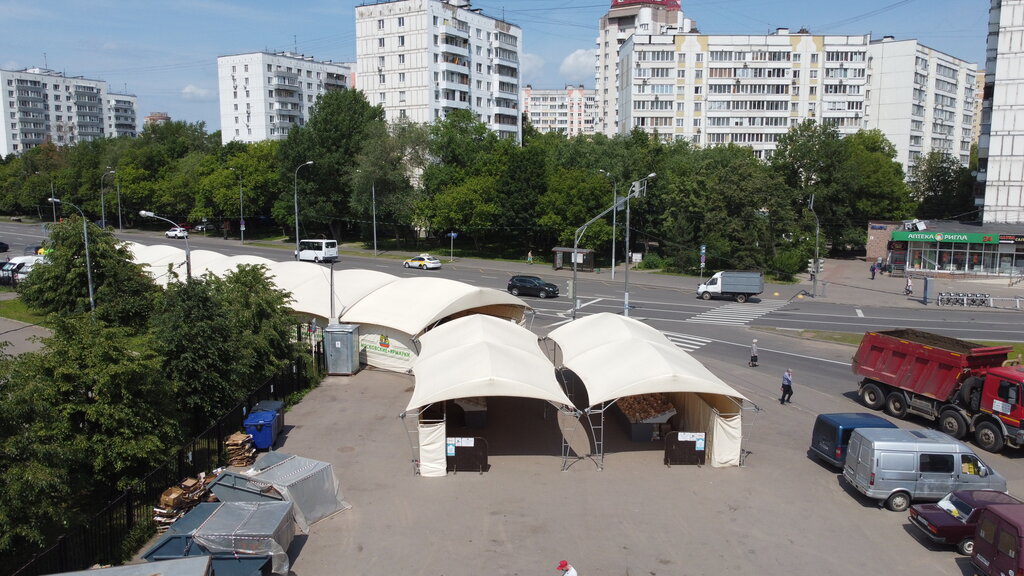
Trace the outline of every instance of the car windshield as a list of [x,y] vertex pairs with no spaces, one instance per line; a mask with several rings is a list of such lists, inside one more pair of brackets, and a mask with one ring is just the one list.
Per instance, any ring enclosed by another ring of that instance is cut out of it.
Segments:
[[950,493],[938,502],[937,505],[948,513],[962,522],[966,520],[973,510],[973,507],[954,493]]

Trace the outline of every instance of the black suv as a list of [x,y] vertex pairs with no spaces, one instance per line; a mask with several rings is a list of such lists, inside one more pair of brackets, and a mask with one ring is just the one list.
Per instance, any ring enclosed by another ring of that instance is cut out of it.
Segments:
[[536,276],[513,276],[509,281],[507,287],[508,292],[515,296],[524,295],[536,296],[542,298],[557,297],[559,293],[557,285],[547,282]]

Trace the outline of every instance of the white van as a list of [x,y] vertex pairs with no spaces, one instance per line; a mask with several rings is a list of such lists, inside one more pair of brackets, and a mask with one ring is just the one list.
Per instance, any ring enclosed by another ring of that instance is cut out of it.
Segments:
[[843,475],[846,481],[858,491],[870,498],[884,501],[887,508],[899,512],[905,511],[913,500],[936,501],[952,491],[988,489],[1006,492],[1007,486],[1006,479],[989,467],[965,444],[937,430],[914,430],[879,428],[856,428],[852,434],[847,451]]
[[304,239],[299,241],[299,250],[296,256],[297,260],[302,261],[325,262],[333,262],[337,260],[338,255],[337,244],[337,240],[315,239]]
[[0,277],[2,277],[2,284],[9,285],[13,285],[25,279],[33,267],[37,264],[44,261],[45,257],[38,255],[29,255],[12,258],[4,263],[0,269]]

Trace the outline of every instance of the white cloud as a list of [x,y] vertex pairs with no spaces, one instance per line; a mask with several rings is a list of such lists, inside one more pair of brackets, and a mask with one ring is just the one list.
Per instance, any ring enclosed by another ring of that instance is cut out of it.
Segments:
[[596,57],[596,49],[585,50],[581,49],[577,49],[566,57],[562,62],[560,66],[559,71],[567,84],[573,84],[590,83],[594,80]]
[[181,93],[182,99],[193,101],[208,101],[212,100],[211,95],[211,90],[197,86],[193,84],[188,84],[182,89]]

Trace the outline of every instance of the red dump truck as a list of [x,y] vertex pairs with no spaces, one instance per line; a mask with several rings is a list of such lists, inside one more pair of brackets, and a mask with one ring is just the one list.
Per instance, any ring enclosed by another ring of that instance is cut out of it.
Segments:
[[939,429],[958,440],[973,432],[976,444],[986,451],[999,452],[1005,445],[1024,447],[1022,383],[1024,372],[1018,361],[1007,360],[1012,348],[1008,346],[985,346],[953,338],[912,329],[866,332],[853,359],[853,372],[863,377],[858,392],[863,403],[873,410],[883,409],[897,419],[912,413],[939,422]]

